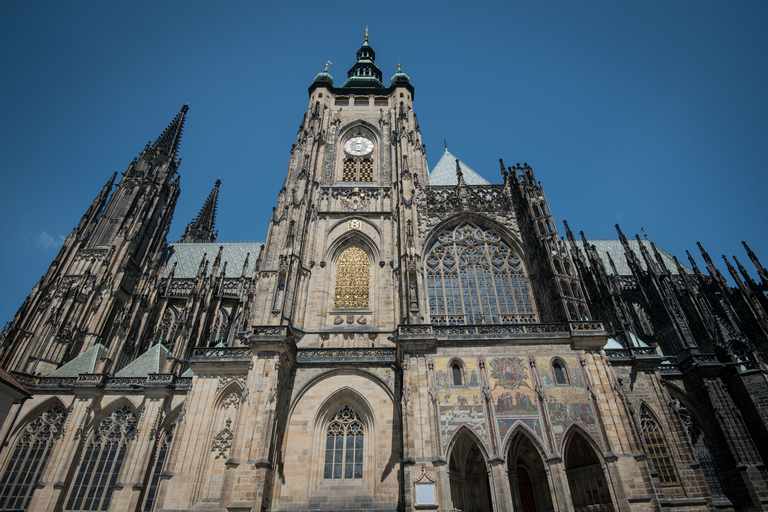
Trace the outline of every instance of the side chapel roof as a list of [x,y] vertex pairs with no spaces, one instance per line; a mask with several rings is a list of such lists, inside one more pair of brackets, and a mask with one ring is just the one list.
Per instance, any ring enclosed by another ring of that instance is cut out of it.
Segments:
[[[447,149],[429,175],[429,186],[444,186],[457,185],[458,181],[456,171],[456,162],[457,158],[451,153]],[[464,182],[468,185],[490,185],[490,183],[459,159],[460,168],[463,174]]]
[[[226,262],[226,276],[235,278],[240,276],[247,256],[248,260],[248,267],[246,271],[246,276],[251,277],[255,263],[260,253],[262,244],[254,242],[229,242],[227,243],[176,243],[168,244],[166,251],[168,260],[163,275],[164,279],[169,276],[175,265],[174,278],[181,279],[190,279],[196,277],[203,255],[212,264],[218,253],[220,247],[223,247],[219,273]],[[209,263],[208,274],[212,270]]]

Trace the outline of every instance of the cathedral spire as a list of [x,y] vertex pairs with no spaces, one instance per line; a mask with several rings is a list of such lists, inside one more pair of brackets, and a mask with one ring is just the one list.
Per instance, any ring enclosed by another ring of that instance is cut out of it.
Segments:
[[214,231],[219,188],[222,180],[217,180],[213,189],[209,195],[199,214],[188,225],[179,243],[212,243],[216,241],[218,231]]
[[349,79],[340,87],[345,88],[364,88],[368,89],[372,88],[381,89],[385,88],[382,82],[382,73],[375,63],[375,53],[368,41],[367,29],[363,44],[356,53],[357,61],[347,73]]
[[184,105],[181,110],[160,136],[156,140],[150,148],[158,150],[171,158],[175,158],[178,151],[179,146],[184,124],[185,116],[188,110],[188,105]]
[[747,252],[750,259],[752,261],[756,268],[763,285],[768,285],[768,271],[764,268],[760,262],[757,257],[749,247],[745,241],[742,241],[743,246]]

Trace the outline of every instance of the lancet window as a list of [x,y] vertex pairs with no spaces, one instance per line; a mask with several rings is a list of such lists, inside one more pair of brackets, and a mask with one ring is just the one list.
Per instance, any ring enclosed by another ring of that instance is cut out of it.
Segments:
[[373,161],[369,158],[359,159],[350,157],[344,160],[342,176],[342,181],[349,182],[373,182]]
[[336,266],[336,278],[334,300],[334,308],[347,309],[364,309],[369,307],[370,261],[368,255],[360,247],[352,246],[343,251],[339,257]]
[[63,407],[57,406],[40,415],[28,425],[15,447],[10,460],[0,483],[0,510],[26,510],[37,482],[45,466],[53,444],[61,435],[65,419],[65,413]]
[[102,420],[87,446],[66,506],[66,511],[107,511],[120,470],[124,461],[128,443],[134,436],[137,423],[136,417],[128,406],[124,406]]
[[441,325],[468,324],[498,324],[535,323],[536,319],[528,283],[520,260],[509,245],[495,231],[466,222],[441,232],[426,256],[427,281],[430,312],[433,324]]
[[326,450],[324,478],[329,479],[342,479],[363,478],[363,459],[364,431],[363,426],[356,413],[348,406],[344,406],[329,424],[326,437]]
[[675,465],[667,445],[665,437],[658,423],[649,412],[644,406],[641,411],[641,424],[644,440],[653,465],[657,472],[666,496],[679,496],[683,494],[678,478]]
[[151,512],[154,507],[161,478],[164,471],[166,462],[170,449],[173,438],[173,434],[175,427],[173,423],[165,432],[158,444],[154,468],[151,476],[143,510],[146,512]]

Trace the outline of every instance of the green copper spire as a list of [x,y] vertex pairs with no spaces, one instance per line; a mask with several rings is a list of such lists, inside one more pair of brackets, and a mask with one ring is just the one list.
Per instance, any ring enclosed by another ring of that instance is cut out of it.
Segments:
[[332,62],[328,61],[325,65],[324,70],[317,74],[314,79],[314,83],[328,83],[332,88],[334,84],[333,78],[328,71],[329,64]]
[[384,89],[385,87],[382,82],[382,72],[375,64],[375,53],[368,41],[368,33],[366,28],[364,43],[356,53],[357,61],[353,67],[348,72],[348,80],[340,87],[345,88],[370,88]]
[[391,81],[391,86],[401,83],[409,83],[410,79],[409,76],[402,71],[400,62],[397,66],[397,72],[392,76]]

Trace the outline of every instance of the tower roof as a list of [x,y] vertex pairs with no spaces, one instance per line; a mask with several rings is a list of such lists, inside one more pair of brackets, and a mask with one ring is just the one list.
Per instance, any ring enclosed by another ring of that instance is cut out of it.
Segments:
[[348,79],[340,88],[357,88],[386,89],[382,82],[382,72],[375,64],[375,53],[368,41],[369,36],[366,28],[364,43],[356,53],[357,61],[347,73]]
[[[458,185],[458,180],[456,170],[456,163],[457,157],[450,153],[446,147],[445,152],[432,171],[429,175],[429,186],[441,186]],[[459,165],[463,175],[464,182],[468,185],[489,185],[490,183],[459,159]]]
[[217,234],[214,230],[219,187],[222,180],[217,180],[213,189],[209,195],[198,216],[189,223],[179,243],[210,243],[216,241]]
[[174,119],[152,145],[152,149],[158,150],[171,158],[175,158],[179,148],[185,117],[188,110],[188,105],[184,105]]

